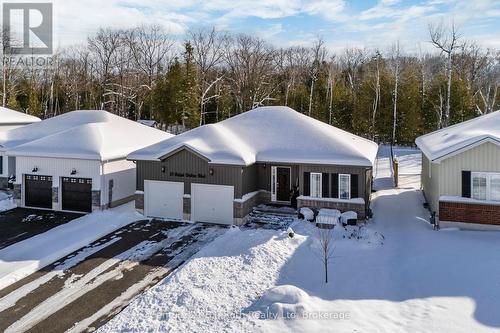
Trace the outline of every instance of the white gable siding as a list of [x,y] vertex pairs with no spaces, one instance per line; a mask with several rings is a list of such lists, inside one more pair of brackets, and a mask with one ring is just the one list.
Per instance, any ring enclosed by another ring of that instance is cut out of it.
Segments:
[[[22,184],[23,175],[28,174],[33,174],[32,169],[37,166],[39,172],[35,173],[39,175],[53,176],[53,187],[59,187],[59,199],[61,196],[61,189],[59,184],[60,178],[68,176],[82,178],[88,178],[92,179],[92,190],[101,190],[101,185],[100,170],[101,166],[99,161],[90,160],[68,159],[42,158],[40,157],[24,157],[20,156],[16,158],[16,183]],[[58,205],[53,207],[53,209],[60,210],[61,199],[59,200]],[[70,175],[71,171],[73,168],[77,171],[76,175]],[[21,200],[23,206],[24,204],[24,188]]]
[[101,200],[103,205],[109,204],[109,182],[112,178],[114,183],[112,193],[112,202],[114,202],[128,198],[132,198],[136,189],[136,165],[131,161],[121,160],[105,163],[103,168],[104,180]]

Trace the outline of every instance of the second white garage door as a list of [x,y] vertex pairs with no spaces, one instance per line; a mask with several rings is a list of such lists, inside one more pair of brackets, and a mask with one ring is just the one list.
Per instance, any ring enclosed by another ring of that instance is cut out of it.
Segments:
[[145,216],[168,219],[175,219],[179,220],[183,219],[183,205],[184,183],[180,182],[154,181],[144,181],[144,198]]
[[191,202],[192,220],[198,222],[203,222],[223,224],[233,224],[233,217],[234,187],[232,186],[211,185],[203,184],[191,184]]

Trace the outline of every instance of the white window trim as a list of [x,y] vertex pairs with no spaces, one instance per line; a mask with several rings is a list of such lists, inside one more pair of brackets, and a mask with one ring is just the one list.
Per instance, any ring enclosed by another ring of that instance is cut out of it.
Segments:
[[341,177],[342,177],[346,176],[348,179],[348,185],[349,183],[348,190],[348,194],[349,194],[347,199],[345,198],[342,199],[350,200],[351,198],[351,175],[349,174],[339,174],[338,177],[338,197],[340,200],[341,196]]
[[[315,197],[322,198],[322,173],[317,173],[311,172],[310,175],[310,195],[311,197]],[[319,196],[313,196],[313,176],[316,176],[319,175],[320,182],[319,189]]]
[[486,199],[483,200],[486,201],[500,201],[500,200],[493,200],[491,197],[491,180],[492,176],[496,176],[500,177],[500,173],[484,172],[471,172],[471,198],[478,200],[482,200],[483,199],[478,199],[473,197],[474,193],[474,184],[473,179],[474,181],[474,176],[482,175],[486,175]]

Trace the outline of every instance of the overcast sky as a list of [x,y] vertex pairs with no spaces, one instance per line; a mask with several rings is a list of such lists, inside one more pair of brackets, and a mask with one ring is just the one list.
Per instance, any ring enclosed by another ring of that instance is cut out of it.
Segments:
[[61,46],[83,42],[86,38],[100,27],[126,28],[145,23],[157,23],[164,26],[180,40],[190,28],[213,26],[231,32],[241,32],[259,36],[275,44],[282,46],[299,44],[308,45],[320,34],[326,42],[328,47],[333,50],[350,46],[387,48],[398,39],[405,49],[411,52],[417,51],[419,47],[426,49],[430,47],[427,28],[429,23],[443,19],[447,22],[454,20],[465,40],[473,40],[482,46],[500,48],[500,1],[488,0],[438,0],[416,1],[383,0],[375,1],[308,0],[162,0],[54,0],[56,31],[54,44]]

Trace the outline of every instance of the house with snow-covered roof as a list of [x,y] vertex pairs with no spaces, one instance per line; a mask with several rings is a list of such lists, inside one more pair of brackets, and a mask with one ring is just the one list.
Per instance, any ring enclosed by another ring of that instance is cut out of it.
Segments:
[[15,167],[14,196],[19,206],[26,207],[81,212],[86,212],[119,205],[133,199],[135,190],[135,164],[125,158],[131,152],[172,137],[172,135],[101,110],[86,110],[67,113],[19,128],[8,131],[0,140],[0,151],[10,157],[15,158]]
[[325,207],[358,212],[358,218],[364,218],[369,205],[372,180],[372,170],[378,148],[375,143],[329,125],[288,108],[289,107],[260,107],[217,123],[202,126],[132,153],[127,157],[137,163],[137,184],[136,205],[146,216],[173,219],[188,219],[193,221],[232,224],[242,223],[254,207],[262,203],[281,205],[290,205],[296,201],[298,207]]
[[482,229],[500,225],[500,110],[459,124],[454,125],[417,138],[416,143],[422,152],[422,185],[425,197],[431,209],[435,213],[441,225],[449,225],[466,228]]
[[[0,107],[0,140],[5,136],[5,132],[17,128],[33,123],[41,121],[36,117],[20,112],[9,109],[8,108]],[[7,187],[8,180],[11,175],[9,171],[9,166],[13,169],[13,159],[9,159],[0,152],[0,189]]]

